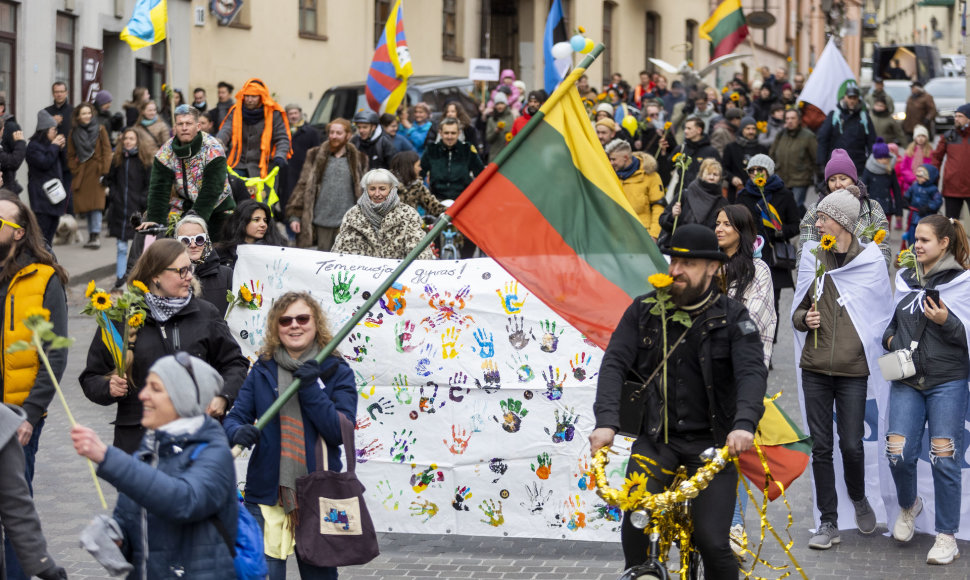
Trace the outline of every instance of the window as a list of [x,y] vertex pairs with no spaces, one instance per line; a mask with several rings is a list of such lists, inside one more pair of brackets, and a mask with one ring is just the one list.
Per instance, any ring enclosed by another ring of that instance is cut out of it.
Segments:
[[458,0],[443,0],[442,21],[442,55],[444,59],[459,59],[458,40]]
[[659,14],[655,12],[646,12],[645,39],[645,69],[649,72],[655,72],[657,67],[648,58],[658,58],[661,44],[660,36],[661,32],[661,18]]
[[392,6],[391,0],[375,0],[375,9],[374,32],[373,47],[376,47],[382,34],[383,34]]
[[0,92],[7,100],[7,113],[15,109],[15,83],[16,77],[15,73],[16,39],[16,6],[10,2],[0,1]]
[[603,70],[603,84],[605,88],[612,82],[611,77],[613,72],[612,53],[612,47],[615,41],[612,37],[613,19],[615,4],[611,2],[604,2],[603,7],[603,18],[602,41],[605,48],[602,54]]
[[697,21],[691,19],[686,21],[685,26],[685,40],[687,44],[686,59],[693,64],[695,52],[695,46],[697,43],[697,37],[698,25]]
[[326,40],[325,29],[325,14],[326,4],[325,0],[299,0],[299,37],[319,40]]
[[70,102],[74,102],[74,91],[73,72],[75,45],[75,21],[73,15],[58,13],[56,17],[55,70],[54,82],[63,82],[67,85]]

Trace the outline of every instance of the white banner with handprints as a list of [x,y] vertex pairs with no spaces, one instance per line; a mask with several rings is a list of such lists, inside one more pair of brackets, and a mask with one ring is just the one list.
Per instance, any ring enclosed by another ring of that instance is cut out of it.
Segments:
[[[414,262],[338,348],[355,372],[359,394],[356,439],[359,477],[367,488],[366,499],[378,530],[394,532],[479,535],[618,541],[620,512],[607,506],[594,492],[587,437],[594,425],[592,409],[602,351],[550,310],[491,259]],[[334,331],[344,324],[400,262],[306,250],[240,245],[233,290],[244,284],[263,299],[260,310],[234,308],[227,321],[246,355],[254,360],[265,331],[266,314],[273,299],[289,290],[307,290],[320,301]],[[625,469],[625,458],[612,461],[610,481],[619,486]]]

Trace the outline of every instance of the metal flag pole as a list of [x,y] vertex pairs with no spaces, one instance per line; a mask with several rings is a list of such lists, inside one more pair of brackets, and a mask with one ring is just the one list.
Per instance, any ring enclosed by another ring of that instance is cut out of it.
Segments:
[[171,126],[174,132],[175,122],[174,100],[173,73],[174,64],[172,60],[171,50],[170,19],[170,11],[168,7],[168,3],[166,3],[165,34],[166,70],[166,74],[168,85],[168,94],[169,106],[171,117]]

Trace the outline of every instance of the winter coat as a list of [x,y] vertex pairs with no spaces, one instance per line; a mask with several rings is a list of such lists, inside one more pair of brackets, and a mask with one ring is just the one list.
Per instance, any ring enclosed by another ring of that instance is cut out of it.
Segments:
[[781,131],[769,151],[769,155],[775,162],[775,172],[788,187],[806,187],[813,184],[814,174],[817,161],[817,154],[818,146],[815,134],[802,126],[795,131]]
[[768,99],[755,98],[752,104],[752,117],[759,122],[767,122],[770,117],[771,106],[777,102],[778,100],[774,92],[772,92]]
[[705,135],[696,141],[685,140],[679,147],[669,149],[668,159],[673,168],[673,157],[678,153],[682,153],[692,159],[691,165],[686,169],[686,175],[678,174],[679,181],[683,181],[686,187],[694,181],[698,176],[700,166],[703,160],[707,158],[713,158],[720,162],[721,158],[717,151],[711,145],[708,137]]
[[165,223],[170,207],[173,186],[175,194],[183,201],[183,210],[192,209],[208,223],[212,237],[218,239],[220,232],[216,227],[222,222],[220,218],[236,207],[227,178],[227,163],[224,149],[221,143],[210,135],[200,132],[191,141],[184,144],[177,138],[170,139],[157,153],[153,162],[149,192],[147,220],[157,223]]
[[[927,319],[913,356],[916,374],[900,382],[919,389],[931,388],[951,381],[965,379],[970,373],[970,364],[964,323],[951,310],[942,326]],[[946,253],[928,273],[924,273],[918,281],[913,269],[902,270],[901,277],[911,291],[898,302],[891,322],[883,334],[882,345],[888,352],[908,347],[914,339],[925,316],[922,303],[925,299],[924,291],[950,282],[965,271],[954,258],[952,253]],[[912,305],[915,299],[918,306]]]
[[228,308],[227,291],[232,290],[233,269],[220,263],[220,255],[214,248],[202,263],[195,266],[194,278],[198,279],[202,288],[201,298],[215,306],[223,318]]
[[902,128],[906,135],[912,135],[916,125],[920,124],[928,128],[932,128],[937,112],[935,101],[931,95],[922,89],[917,95],[910,95],[907,99],[905,117],[902,122]]
[[99,126],[99,134],[92,157],[80,164],[72,136],[67,137],[67,156],[68,168],[73,175],[73,179],[71,187],[74,211],[77,215],[96,210],[104,210],[106,202],[106,195],[105,188],[100,181],[103,176],[107,175],[110,168],[112,153],[108,136],[104,128]]
[[292,155],[288,161],[286,167],[281,170],[282,177],[281,181],[277,186],[277,190],[280,200],[280,205],[285,208],[290,196],[295,188],[301,174],[308,152],[322,143],[322,138],[319,131],[309,123],[305,123],[291,131]]
[[422,181],[418,178],[406,186],[402,185],[398,193],[401,202],[410,206],[416,210],[420,207],[424,209],[425,215],[430,215],[436,217],[445,212],[447,208],[433,195],[429,191]]
[[[725,155],[727,146],[735,141],[737,137],[733,127],[727,126],[721,126],[711,132],[710,140],[711,144],[723,159]],[[657,143],[659,140],[659,133],[655,138],[652,134],[650,139],[654,140],[652,149],[644,145],[643,150],[648,152],[652,151],[656,151]]]
[[110,235],[121,240],[132,240],[134,236],[134,230],[131,224],[130,217],[136,214],[140,215],[146,210],[150,175],[150,166],[143,165],[137,151],[134,155],[124,154],[119,164],[111,166],[106,181],[109,188],[108,206],[105,218]]
[[[285,214],[288,221],[300,221],[302,231],[297,235],[296,246],[302,248],[316,247],[315,230],[313,223],[315,203],[319,194],[326,166],[332,155],[329,142],[325,141],[319,146],[309,150],[298,182],[285,208]],[[361,194],[360,180],[367,168],[367,159],[351,144],[347,142],[345,151],[348,161],[355,198],[359,198]]]
[[21,566],[28,577],[36,576],[55,565],[53,558],[49,554],[46,541],[42,532],[40,520],[34,505],[25,475],[26,463],[23,449],[16,437],[16,431],[27,418],[23,410],[17,406],[0,404],[0,518],[6,537],[13,547]]
[[[306,459],[308,472],[316,471],[315,443],[321,436],[326,443],[329,470],[339,472],[342,466],[340,446],[343,441],[338,412],[351,421],[356,421],[358,397],[353,373],[348,364],[338,356],[332,355],[323,361],[321,378],[313,384],[301,386],[298,395],[304,429]],[[223,425],[230,442],[240,427],[253,424],[277,399],[281,389],[287,386],[278,384],[278,367],[275,360],[259,358],[253,366],[241,388],[236,403],[226,417]],[[247,502],[273,506],[278,501],[281,436],[280,418],[277,414],[261,431],[248,465],[245,494]]]
[[[792,322],[796,331],[810,333],[803,348],[799,365],[801,369],[830,376],[853,377],[867,377],[870,373],[863,343],[845,306],[840,303],[840,295],[837,287],[831,276],[824,276],[821,296],[816,303],[816,309],[821,315],[821,324],[817,331],[817,349],[815,346],[815,329],[810,329],[804,320],[812,305],[812,291],[808,290],[792,315]],[[829,271],[839,268],[832,251],[818,250],[818,261]],[[854,235],[843,264],[847,264],[859,255],[863,248]]]
[[367,170],[380,168],[387,169],[391,159],[397,152],[390,137],[380,128],[375,128],[375,134],[365,141],[361,139],[359,134],[352,137],[350,143],[359,150],[368,161]]
[[855,165],[859,176],[862,173],[866,160],[871,153],[873,144],[875,143],[876,133],[869,115],[860,105],[858,109],[850,110],[843,100],[826,118],[817,132],[818,147],[817,154],[817,163],[823,167],[829,160],[834,149],[841,148],[845,150]]
[[[685,343],[699,353],[699,369],[708,396],[709,419],[715,442],[721,446],[732,429],[743,429],[753,433],[764,411],[763,400],[766,386],[767,368],[764,364],[760,337],[744,306],[722,294],[714,298],[715,302],[695,320],[686,335]],[[663,355],[660,317],[650,314],[651,305],[644,302],[652,293],[636,298],[623,314],[603,356],[594,404],[595,426],[619,429],[622,386],[632,369],[645,380],[659,365]],[[655,440],[662,435],[663,400],[660,391],[660,373],[658,373],[645,400],[646,409],[644,418],[643,433]],[[678,323],[668,324],[668,345],[684,332]]]
[[764,197],[775,209],[779,215],[782,227],[780,232],[765,225],[761,217],[761,210],[764,206],[761,193],[749,178],[738,198],[738,203],[746,206],[753,216],[758,232],[767,243],[762,252],[762,258],[771,269],[773,287],[777,289],[782,288],[793,288],[792,271],[787,268],[776,267],[774,257],[774,245],[787,241],[799,234],[799,211],[793,195],[782,180],[776,175],[770,175],[764,187]]
[[878,202],[887,216],[892,215],[901,216],[903,208],[902,192],[899,187],[899,183],[894,171],[895,157],[891,158],[892,162],[888,167],[881,164],[871,156],[866,163],[866,167],[861,177],[861,181],[866,185],[870,198]]
[[14,141],[8,136],[10,122],[8,121],[0,148],[0,174],[2,174],[3,187],[17,194],[22,192],[23,188],[18,182],[16,178],[16,173],[23,163],[25,159],[27,145],[27,141],[23,140]]
[[[721,194],[721,188],[720,183],[710,184],[696,179],[685,187],[681,199],[681,213],[677,221],[678,226],[693,223],[697,223],[714,230],[718,213],[728,202]],[[664,210],[658,221],[663,232],[658,243],[663,247],[673,229],[675,218],[672,213],[673,207],[677,201],[676,192],[673,198]],[[709,198],[712,203],[711,208],[703,215],[696,215],[700,210],[691,207],[690,201],[692,194]]]
[[144,125],[140,122],[135,123],[131,128],[138,134],[139,142],[154,156],[157,152],[171,137],[171,130],[165,121],[158,115],[155,122],[149,125]]
[[[55,205],[51,204],[44,190],[44,184],[53,179],[61,179],[63,184],[63,177],[61,162],[61,148],[51,143],[45,135],[31,139],[26,148],[26,159],[28,171],[27,189],[32,211],[36,214],[59,216],[65,214],[68,200],[66,199]],[[64,183],[64,187],[69,187],[69,183]]]
[[762,145],[767,149],[771,147],[779,135],[785,130],[784,125],[784,121],[769,117],[766,126],[765,132],[758,134],[757,139],[758,143]]
[[[509,143],[506,135],[511,131],[515,118],[510,108],[506,108],[506,110],[501,114],[494,112],[488,116],[485,135],[485,139],[488,146],[490,159],[494,160],[505,146]],[[503,124],[500,128],[499,123]]]
[[403,134],[412,145],[418,154],[422,155],[428,142],[432,127],[432,122],[430,119],[421,124],[412,121],[411,128],[405,128],[402,124],[399,129],[399,134]]
[[473,145],[457,141],[453,147],[448,147],[442,142],[432,143],[427,146],[421,160],[421,177],[428,177],[431,192],[439,199],[456,199],[472,181],[485,168]]
[[201,428],[194,433],[175,436],[160,430],[146,436],[133,456],[115,447],[109,447],[97,470],[98,475],[117,489],[119,494],[113,516],[122,530],[122,555],[135,566],[127,580],[155,580],[178,578],[209,580],[230,580],[236,578],[232,555],[226,542],[215,522],[217,518],[234,542],[236,533],[239,504],[236,497],[236,480],[232,456],[223,430],[215,419],[205,417]]
[[743,184],[747,179],[747,165],[749,160],[757,154],[768,154],[768,148],[756,140],[749,140],[739,135],[734,142],[730,143],[726,146],[722,162],[724,173],[723,177],[728,183],[729,200],[733,202],[736,197],[737,188],[732,183],[734,178],[738,178]]
[[[400,260],[413,250],[425,235],[420,217],[412,207],[400,202],[383,219],[377,232],[357,205],[348,210],[344,217],[331,252]],[[426,260],[435,259],[430,246],[424,249],[417,258]]]
[[[888,220],[879,203],[869,198],[865,183],[859,181],[856,185],[861,190],[859,219],[856,224],[853,236],[859,238],[866,229],[874,225],[876,232],[880,229],[889,232]],[[817,203],[809,207],[801,220],[799,241],[802,243],[797,244],[797,258],[796,262],[800,263],[802,247],[806,241],[820,241],[821,233],[815,225],[817,220]],[[885,239],[879,246],[888,267],[893,261],[887,241]],[[819,201],[830,192],[820,192]]]
[[902,192],[904,192],[916,181],[915,170],[924,163],[933,163],[932,151],[928,154],[924,156],[920,156],[920,160],[917,164],[916,157],[916,152],[914,148],[914,154],[911,156],[905,154],[895,167],[895,171]]
[[895,103],[888,93],[884,90],[873,89],[864,97],[864,102],[866,103],[867,109],[872,110],[875,99],[882,97],[886,105],[887,111],[890,116],[894,113],[894,109]]
[[906,192],[904,198],[908,208],[912,211],[918,214],[920,218],[928,216],[937,213],[942,205],[942,196],[932,177],[924,184],[915,181]]
[[657,170],[657,162],[653,157],[643,153],[636,152],[632,155],[639,165],[638,169],[625,179],[620,178],[625,196],[634,210],[643,226],[647,228],[653,238],[657,239],[661,231],[659,219],[665,208],[665,191]]
[[970,125],[962,129],[954,128],[949,130],[940,138],[936,148],[933,152],[931,162],[936,168],[941,168],[946,158],[942,181],[942,189],[944,197],[961,198],[970,198],[970,179],[966,178],[967,167],[970,167]]
[[[265,125],[265,113],[259,115],[259,119],[253,123],[247,123],[244,115],[241,130],[240,143],[232,143],[232,137],[233,115],[241,109],[227,113],[215,137],[224,144],[227,159],[233,157],[232,149],[237,146],[242,148],[241,154],[238,161],[233,167],[238,173],[243,170],[247,171],[249,176],[260,176],[260,163],[263,156],[262,145],[262,137]],[[287,122],[284,115],[278,110],[273,110],[272,115],[272,134],[269,149],[266,153],[268,166],[275,160],[287,160],[291,147],[290,137],[287,131]]]
[[[103,406],[117,404],[116,417],[113,424],[117,427],[140,426],[142,415],[142,404],[138,397],[138,390],[144,385],[150,366],[161,357],[182,350],[205,361],[222,374],[225,383],[220,394],[232,404],[246,375],[249,364],[217,308],[205,300],[193,296],[188,304],[163,324],[159,324],[149,312],[143,327],[138,329],[132,353],[133,360],[128,367],[129,393],[119,399],[110,395],[108,376],[115,371],[113,360],[102,340],[100,330],[96,331],[89,347],[86,365],[78,379],[88,400]],[[126,440],[120,447],[127,452],[133,452],[138,447],[138,441]]]
[[903,145],[908,141],[907,137],[898,121],[893,118],[891,113],[887,110],[879,113],[870,111],[870,115],[877,137],[882,137],[886,143],[895,143],[899,145]]

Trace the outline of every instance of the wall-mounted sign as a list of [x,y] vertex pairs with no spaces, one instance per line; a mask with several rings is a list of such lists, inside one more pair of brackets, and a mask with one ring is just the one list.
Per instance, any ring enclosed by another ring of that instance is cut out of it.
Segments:
[[221,26],[228,26],[238,13],[243,4],[243,0],[211,0],[210,6],[210,10]]

